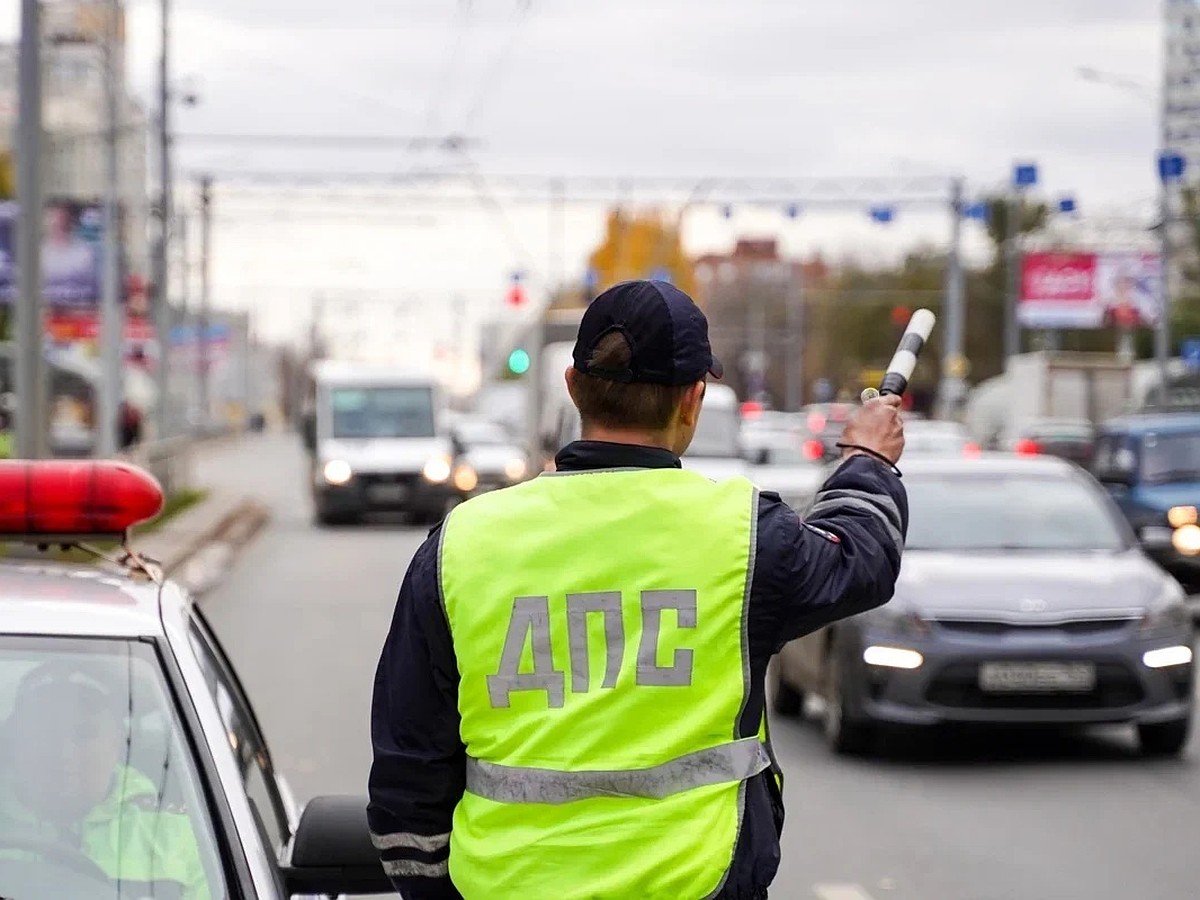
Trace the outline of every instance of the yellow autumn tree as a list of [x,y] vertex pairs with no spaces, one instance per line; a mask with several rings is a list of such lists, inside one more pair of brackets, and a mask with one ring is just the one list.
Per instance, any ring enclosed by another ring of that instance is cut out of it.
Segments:
[[693,297],[696,289],[693,262],[684,251],[678,224],[656,212],[630,214],[616,207],[608,215],[604,240],[590,256],[588,262],[598,279],[596,290],[601,291],[612,285],[625,280],[664,277]]

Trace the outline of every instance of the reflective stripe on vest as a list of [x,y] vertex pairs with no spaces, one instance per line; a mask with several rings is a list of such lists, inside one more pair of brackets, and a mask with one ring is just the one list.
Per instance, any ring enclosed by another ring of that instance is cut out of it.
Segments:
[[756,736],[689,754],[648,769],[605,771],[560,771],[527,767],[510,767],[468,758],[466,770],[466,788],[469,792],[498,802],[556,804],[603,796],[661,799],[683,791],[711,785],[745,780],[771,766],[771,757],[763,743]]
[[562,900],[584,890],[588,899],[697,900],[719,891],[731,862],[743,812],[745,780],[771,766],[764,728],[742,735],[738,729],[750,692],[746,618],[756,536],[757,490],[745,478],[715,483],[689,470],[631,470],[545,475],[515,487],[483,495],[457,507],[443,524],[438,573],[458,664],[461,735],[467,751],[467,784],[450,832],[449,874],[465,900],[518,895],[528,900]]

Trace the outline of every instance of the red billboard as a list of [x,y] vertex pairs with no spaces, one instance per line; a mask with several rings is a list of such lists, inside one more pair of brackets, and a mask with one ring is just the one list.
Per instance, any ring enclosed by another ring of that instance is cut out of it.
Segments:
[[1153,325],[1157,321],[1161,303],[1161,272],[1158,254],[1119,251],[1102,253],[1082,252],[1041,252],[1026,254],[1023,258],[1018,316],[1022,326],[1030,328],[1100,328],[1115,325],[1128,327]]

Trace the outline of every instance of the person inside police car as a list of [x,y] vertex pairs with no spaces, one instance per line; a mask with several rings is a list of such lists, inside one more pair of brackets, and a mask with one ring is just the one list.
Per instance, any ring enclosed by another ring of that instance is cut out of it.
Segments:
[[707,378],[723,375],[710,347],[706,317],[687,295],[666,282],[637,281],[619,284],[596,298],[583,315],[566,384],[581,417],[583,439],[560,449],[555,471],[459,505],[429,536],[408,567],[377,670],[373,697],[369,822],[386,871],[406,900],[581,897],[656,900],[764,897],[779,865],[783,811],[781,778],[767,735],[764,678],[769,659],[788,641],[887,602],[895,587],[908,520],[907,499],[896,467],[904,442],[897,397],[878,398],[858,409],[843,433],[844,460],[820,490],[806,519],[744,478],[713,482],[681,465],[701,414]]
[[51,662],[30,670],[18,687],[14,709],[0,734],[8,764],[0,774],[0,857],[38,857],[38,847],[59,848],[92,861],[99,873],[125,886],[122,896],[140,896],[138,886],[159,900],[207,900],[210,894],[198,844],[187,811],[163,801],[153,781],[124,761],[129,732],[127,691],[116,691],[101,672],[92,672],[65,663]]

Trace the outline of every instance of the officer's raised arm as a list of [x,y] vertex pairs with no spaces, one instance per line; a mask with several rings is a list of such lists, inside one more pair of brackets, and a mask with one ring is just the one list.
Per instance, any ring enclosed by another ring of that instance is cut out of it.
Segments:
[[903,450],[904,438],[897,396],[886,395],[866,402],[856,413],[843,434],[844,460],[822,487],[804,519],[771,495],[764,496],[760,509],[760,543],[765,557],[758,572],[763,596],[772,598],[774,649],[830,623],[881,606],[891,598],[899,572],[908,519],[907,497],[896,464]]

